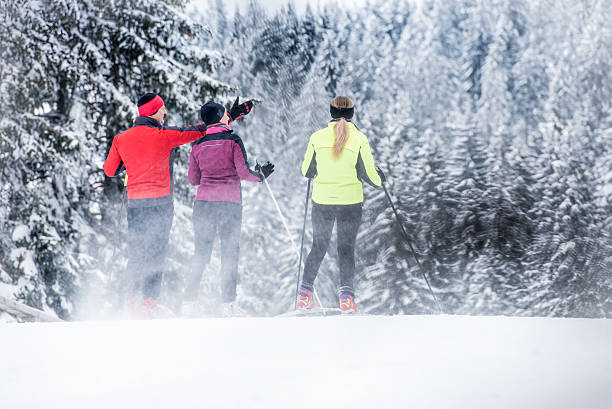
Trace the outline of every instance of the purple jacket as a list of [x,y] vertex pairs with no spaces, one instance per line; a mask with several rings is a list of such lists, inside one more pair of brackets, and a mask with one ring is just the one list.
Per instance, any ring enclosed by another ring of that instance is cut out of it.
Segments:
[[230,128],[222,124],[215,124],[208,127],[206,136],[194,142],[191,153],[188,177],[191,184],[195,186],[199,186],[195,200],[231,202],[242,203],[240,182],[241,179],[253,182],[261,182],[261,177],[254,171],[250,170],[245,149],[240,137],[234,133]]

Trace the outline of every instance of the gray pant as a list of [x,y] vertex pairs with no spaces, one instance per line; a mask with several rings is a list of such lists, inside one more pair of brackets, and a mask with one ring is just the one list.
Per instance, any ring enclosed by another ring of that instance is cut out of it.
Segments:
[[127,271],[124,288],[128,293],[123,295],[138,294],[142,293],[143,297],[157,299],[160,293],[170,232],[174,214],[173,203],[157,206],[128,208],[127,218],[128,222],[128,239],[129,243]]
[[362,203],[347,205],[322,205],[313,202],[312,214],[313,238],[313,246],[306,259],[302,284],[303,286],[312,290],[318,271],[329,246],[334,225],[337,224],[337,244],[340,279],[339,292],[344,292],[354,295],[353,283],[355,271],[355,246],[357,234],[361,223],[362,213]]
[[240,247],[240,237],[242,217],[242,204],[232,202],[213,202],[196,200],[194,204],[193,217],[195,251],[192,272],[187,279],[184,297],[185,301],[194,300],[197,296],[203,271],[210,261],[214,240],[218,236],[220,240],[221,258],[221,288],[223,302],[230,302],[236,299],[236,290],[238,279],[238,266]]

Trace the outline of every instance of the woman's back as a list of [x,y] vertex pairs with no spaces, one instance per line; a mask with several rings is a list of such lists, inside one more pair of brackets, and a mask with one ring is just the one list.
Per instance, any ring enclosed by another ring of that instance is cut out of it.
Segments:
[[348,138],[338,157],[334,154],[336,135],[335,128],[336,122],[332,121],[328,126],[312,134],[302,167],[302,173],[308,177],[315,177],[312,198],[315,203],[324,204],[334,204],[347,205],[363,202],[363,192],[362,181],[364,180],[375,186],[380,186],[381,182],[375,168],[368,141],[364,134],[359,131],[353,123],[347,121],[348,133]]
[[206,136],[196,141],[192,147],[188,177],[191,184],[199,187],[196,196],[196,200],[242,203],[240,179],[256,183],[261,181],[260,177],[249,169],[246,153],[241,139],[228,127],[222,124],[208,127]]
[[340,284],[337,291],[339,306],[342,311],[353,312],[357,311],[357,306],[354,300],[355,244],[362,216],[363,189],[362,180],[376,186],[381,186],[382,182],[374,163],[367,137],[351,122],[354,112],[354,104],[351,99],[345,96],[337,96],[330,102],[330,112],[332,120],[327,127],[316,132],[311,135],[302,166],[302,174],[309,178],[314,178],[312,219],[313,233],[313,246],[306,260],[302,282],[299,288],[297,299],[298,308],[312,309],[316,306],[313,299],[315,279],[329,245],[334,225],[337,225],[338,265],[340,272]]

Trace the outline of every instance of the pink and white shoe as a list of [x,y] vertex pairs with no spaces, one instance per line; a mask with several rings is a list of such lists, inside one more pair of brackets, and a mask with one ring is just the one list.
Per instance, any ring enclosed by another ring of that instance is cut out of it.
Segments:
[[345,293],[343,293],[339,295],[339,307],[342,312],[357,312],[358,309],[356,303],[354,302],[354,298],[351,294]]
[[316,304],[313,299],[313,292],[309,290],[304,287],[300,286],[298,296],[297,305],[298,309],[312,309],[316,307]]

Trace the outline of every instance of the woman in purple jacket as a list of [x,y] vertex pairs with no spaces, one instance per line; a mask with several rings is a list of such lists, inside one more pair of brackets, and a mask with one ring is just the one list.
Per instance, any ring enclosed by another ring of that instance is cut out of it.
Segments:
[[234,315],[238,309],[235,304],[238,273],[239,246],[242,217],[241,179],[253,182],[261,182],[273,172],[274,166],[268,162],[254,171],[249,168],[246,151],[241,139],[228,126],[230,122],[249,113],[253,105],[251,101],[238,105],[238,98],[229,113],[219,104],[211,101],[202,106],[200,113],[202,121],[208,126],[206,136],[194,142],[191,153],[188,177],[191,184],[198,187],[193,209],[193,220],[195,244],[195,253],[191,275],[187,278],[183,307],[185,313],[191,314],[199,292],[199,285],[203,271],[210,260],[215,237],[219,236],[220,241],[222,272],[222,297],[224,315]]

